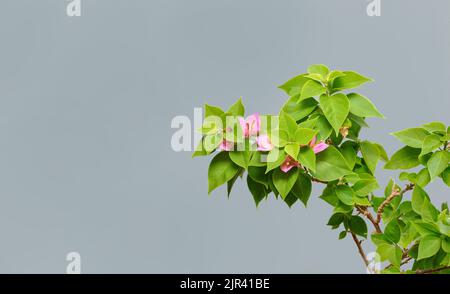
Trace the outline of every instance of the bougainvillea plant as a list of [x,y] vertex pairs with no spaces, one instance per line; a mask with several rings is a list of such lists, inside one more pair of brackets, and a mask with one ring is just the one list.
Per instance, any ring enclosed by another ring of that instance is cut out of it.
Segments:
[[[226,111],[214,106],[205,105],[205,117],[201,132],[203,137],[193,156],[214,155],[208,170],[209,193],[218,187],[227,184],[228,196],[237,179],[246,176],[247,186],[257,206],[270,195],[285,202],[290,207],[299,200],[306,206],[310,197],[313,183],[322,184],[324,188],[320,198],[332,206],[332,214],[328,222],[332,230],[340,229],[339,239],[352,238],[366,266],[370,263],[361,243],[366,239],[371,239],[376,248],[379,258],[385,264],[379,270],[373,267],[372,271],[384,273],[450,273],[450,216],[447,204],[436,207],[425,190],[431,181],[441,181],[450,186],[450,128],[440,122],[433,122],[392,133],[404,146],[389,158],[382,144],[359,139],[359,132],[367,125],[366,118],[384,118],[380,112],[369,99],[360,94],[348,91],[372,80],[353,71],[329,70],[325,65],[311,65],[305,74],[294,77],[279,87],[287,93],[289,98],[277,115],[260,115],[256,113],[245,118],[241,98]],[[384,169],[401,171],[397,179],[391,179],[382,190],[375,174],[379,161],[384,161]]]

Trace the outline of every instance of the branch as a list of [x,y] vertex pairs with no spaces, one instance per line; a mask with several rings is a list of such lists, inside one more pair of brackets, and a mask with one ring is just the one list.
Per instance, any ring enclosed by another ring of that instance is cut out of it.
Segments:
[[311,181],[324,184],[328,184],[328,182],[320,180],[316,178],[311,176]]
[[374,226],[376,233],[382,233],[382,231],[380,227],[378,222],[376,222],[376,221],[372,215],[365,207],[357,206],[356,205],[356,209],[368,219]]
[[363,241],[358,240],[358,239],[354,233],[352,232],[351,231],[351,235],[354,241],[357,246],[359,253],[361,256],[367,268],[368,265],[369,267],[369,261],[368,261],[365,253],[361,245],[361,242]]
[[400,195],[402,195],[408,191],[413,189],[414,188],[414,184],[410,183],[402,190],[401,191],[394,188],[393,189],[391,193],[383,202],[379,207],[377,211],[377,215],[376,222],[378,225],[381,221],[382,215],[384,210],[386,206],[390,204],[394,198]]
[[426,270],[418,270],[417,269],[416,274],[428,274],[437,272],[445,270],[450,269],[450,266],[447,266],[443,267],[434,269]]

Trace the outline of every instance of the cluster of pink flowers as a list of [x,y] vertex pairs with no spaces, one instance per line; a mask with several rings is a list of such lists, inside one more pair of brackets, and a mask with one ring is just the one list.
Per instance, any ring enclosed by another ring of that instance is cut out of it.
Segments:
[[[256,114],[251,115],[245,119],[241,117],[238,118],[243,133],[245,138],[256,137],[255,140],[257,144],[257,151],[270,151],[273,149],[273,145],[270,140],[267,134],[259,134],[261,122],[259,114],[255,113]],[[288,155],[283,162],[280,167],[281,170],[286,173],[294,167],[299,167],[300,163],[295,159]],[[309,144],[315,154],[316,154],[326,149],[329,145],[321,141],[317,143],[316,141],[316,137],[314,137]],[[223,151],[232,151],[234,147],[234,143],[224,139],[220,145],[219,144],[219,149]]]

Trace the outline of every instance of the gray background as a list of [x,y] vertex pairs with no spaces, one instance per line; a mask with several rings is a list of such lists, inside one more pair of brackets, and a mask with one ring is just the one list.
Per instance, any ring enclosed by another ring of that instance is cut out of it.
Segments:
[[[450,82],[450,1],[382,0],[382,17],[369,18],[366,14],[367,0],[332,1],[190,0],[82,0],[82,17],[67,18],[64,0],[1,0],[0,11],[0,273],[65,273],[65,255],[71,251],[81,252],[83,273],[364,273],[362,263],[351,240],[337,241],[337,233],[325,226],[332,209],[319,199],[317,188],[307,210],[298,204],[291,210],[282,202],[271,199],[256,209],[244,183],[237,185],[231,200],[227,200],[224,188],[207,197],[207,159],[191,160],[189,152],[174,153],[170,148],[171,120],[176,115],[193,116],[193,109],[206,102],[226,107],[242,95],[248,112],[276,112],[287,97],[276,86],[293,76],[304,71],[309,64],[324,63],[334,68],[356,70],[377,80],[360,91],[373,99],[387,120],[370,120],[372,128],[364,131],[363,136],[382,142],[391,153],[401,145],[388,132],[435,120],[448,121]],[[435,199],[449,198],[443,184],[433,183],[429,190]]]

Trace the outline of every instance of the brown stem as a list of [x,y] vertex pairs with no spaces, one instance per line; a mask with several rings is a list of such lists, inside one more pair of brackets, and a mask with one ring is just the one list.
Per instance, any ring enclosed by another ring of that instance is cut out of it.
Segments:
[[351,235],[358,249],[359,253],[361,256],[367,268],[368,264],[369,266],[369,261],[368,261],[365,253],[361,245],[361,242],[363,241],[358,240],[358,239],[354,233],[352,232],[351,231]]
[[325,184],[328,184],[328,182],[317,179],[318,178],[311,177],[311,180],[314,182]]
[[445,270],[450,269],[450,266],[447,266],[443,267],[434,269],[426,270],[418,270],[417,269],[416,274],[428,274],[437,272]]
[[375,229],[376,233],[382,233],[381,229],[378,222],[377,223],[373,216],[365,207],[357,206],[356,205],[356,209],[368,219],[373,225]]
[[410,183],[412,184],[409,184],[402,190],[401,191],[394,188],[393,189],[391,193],[383,202],[379,207],[377,211],[377,215],[376,222],[378,225],[381,221],[382,215],[386,206],[390,204],[394,198],[400,195],[402,195],[408,191],[413,189],[414,188],[414,184]]

